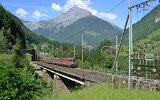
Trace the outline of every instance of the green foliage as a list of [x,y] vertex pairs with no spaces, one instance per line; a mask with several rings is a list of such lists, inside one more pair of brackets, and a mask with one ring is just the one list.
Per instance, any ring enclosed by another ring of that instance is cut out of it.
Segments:
[[35,98],[36,95],[41,96],[39,95],[43,92],[41,90],[43,86],[43,83],[41,79],[35,78],[36,75],[32,73],[34,72],[30,71],[27,70],[29,69],[25,68],[29,66],[26,66],[24,68],[20,69],[15,68],[15,66],[11,65],[12,64],[7,65],[3,63],[0,63],[1,72],[0,75],[0,99],[4,99],[2,100],[9,99],[17,99],[22,100],[27,99],[31,99]]
[[4,38],[3,33],[4,32],[0,31],[0,51],[4,49],[5,47]]
[[156,53],[154,54],[158,53],[156,54],[160,53],[159,49],[160,45],[160,40],[159,42],[160,38],[159,39],[160,35],[159,32],[160,34],[160,28],[158,29],[151,34],[149,35],[144,39],[142,39],[136,42],[136,47],[140,49],[136,51],[139,51],[140,53],[140,51],[144,53],[144,52],[147,53]]
[[[37,74],[34,73],[33,68],[29,63],[29,61],[25,55],[19,53],[20,48],[22,48],[20,44],[20,40],[18,38],[16,44],[14,48],[15,49],[15,53],[13,55],[9,55],[7,58],[6,55],[2,55],[5,57],[2,59],[0,59],[0,95],[0,99],[3,100],[9,99],[10,100],[26,100],[35,99],[43,95],[43,90],[45,86],[44,81],[42,81],[42,77],[41,79]],[[9,62],[5,61],[7,60],[11,61]]]
[[6,63],[6,64],[12,62],[12,57],[13,55],[4,54],[0,54],[0,61]]
[[54,85],[53,81],[50,81],[50,83],[49,81],[43,89],[43,93],[41,94],[42,96],[37,97],[37,100],[46,100],[48,98],[53,98],[54,96],[54,99],[56,95],[57,97],[58,93],[57,92],[59,91],[56,91],[56,93],[53,97],[53,88],[54,90],[53,83]]
[[2,31],[4,38],[3,37],[5,44],[5,49],[12,49],[12,46],[15,45],[17,37],[21,42],[21,45],[24,49],[26,46],[25,36],[21,27],[20,24],[15,21],[12,14],[11,14],[7,11],[1,6],[0,7],[0,14],[1,12],[0,19],[0,23],[1,23],[0,27],[0,31]]
[[109,68],[107,69],[111,69],[114,62],[114,60],[113,56],[108,55],[106,56],[105,57],[104,67]]
[[20,40],[18,38],[16,41],[16,45],[14,47],[14,53],[12,62],[14,66],[16,66],[18,68],[22,68],[27,65],[30,66],[28,61],[25,56],[26,55],[24,55],[20,53],[20,49],[22,48],[20,44]]
[[[113,59],[109,59],[105,58],[108,56],[108,58],[112,58],[110,57],[113,56],[110,52],[109,48],[112,48],[113,50],[114,52],[114,50],[111,45],[112,45],[112,42],[109,40],[105,40],[101,42],[97,47],[94,53],[93,54],[92,56],[91,54],[92,61],[93,59],[92,63],[95,64],[100,64],[102,67],[102,64],[104,68],[105,67],[104,64],[105,66],[104,62],[111,62],[109,61],[113,62]],[[110,65],[111,63],[108,65],[106,66],[111,66],[114,64]]]

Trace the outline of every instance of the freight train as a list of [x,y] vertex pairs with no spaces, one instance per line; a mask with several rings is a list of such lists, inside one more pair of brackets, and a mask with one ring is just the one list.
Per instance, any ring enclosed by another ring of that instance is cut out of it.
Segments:
[[42,58],[41,61],[45,62],[45,63],[57,65],[68,67],[74,68],[77,67],[76,60],[73,58]]

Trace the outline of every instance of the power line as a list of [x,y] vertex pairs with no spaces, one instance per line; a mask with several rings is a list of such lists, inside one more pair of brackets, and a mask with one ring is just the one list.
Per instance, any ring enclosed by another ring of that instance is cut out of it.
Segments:
[[129,19],[129,15],[128,13],[126,20],[124,28],[122,33],[121,36],[120,42],[118,46],[118,51],[114,60],[113,66],[112,69],[112,74],[114,74],[115,68],[116,63],[118,59],[121,48],[124,36],[124,35],[126,31],[127,26]]
[[120,6],[125,0],[121,0],[117,5],[108,11],[109,14],[111,12]]

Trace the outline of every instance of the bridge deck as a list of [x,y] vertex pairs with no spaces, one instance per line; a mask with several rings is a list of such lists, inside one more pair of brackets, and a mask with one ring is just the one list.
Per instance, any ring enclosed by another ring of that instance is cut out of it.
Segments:
[[[38,65],[43,67],[51,71],[53,71],[62,75],[63,74],[65,76],[77,79],[85,83],[84,85],[87,85],[86,81],[89,81],[91,83],[97,83],[108,82],[112,83],[111,82],[115,84],[115,83],[120,85],[124,83],[125,84],[127,85],[128,77],[126,76],[114,75],[101,72],[100,72],[89,70],[77,68],[73,68],[65,67],[57,65],[50,64],[40,61],[36,61],[38,62],[33,62],[36,63]],[[160,81],[158,80],[151,80],[138,77],[133,77],[132,75],[131,79],[131,83],[132,87],[136,87],[134,86],[140,87],[147,86],[148,89],[155,88],[159,90],[160,90]]]
[[[111,79],[107,79],[107,76],[110,74],[100,73],[102,72],[97,72],[89,70],[76,68],[72,68],[60,66],[51,64],[43,63],[45,62],[38,61],[37,64],[44,67],[57,72],[58,70],[58,72],[70,75],[84,80],[88,80],[95,83],[106,82],[104,81],[109,80]],[[110,78],[112,78],[111,76]]]

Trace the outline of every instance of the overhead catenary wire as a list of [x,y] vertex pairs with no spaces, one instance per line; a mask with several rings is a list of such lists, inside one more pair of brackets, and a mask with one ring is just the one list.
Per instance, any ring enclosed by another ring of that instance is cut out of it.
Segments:
[[122,33],[121,36],[120,42],[118,46],[118,51],[115,58],[112,69],[112,74],[114,74],[115,70],[115,66],[120,52],[123,40],[124,34],[126,31],[129,18],[129,14],[128,13],[126,20],[124,28]]
[[146,1],[145,1],[139,4],[134,5],[128,8],[128,9],[132,10],[132,9],[137,7],[142,8],[145,6],[148,6],[148,2],[149,3],[157,0],[148,0]]
[[127,0],[121,0],[118,4],[108,11],[107,13],[110,13],[117,8],[125,1]]

